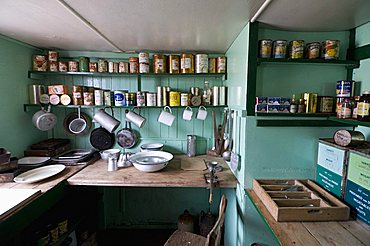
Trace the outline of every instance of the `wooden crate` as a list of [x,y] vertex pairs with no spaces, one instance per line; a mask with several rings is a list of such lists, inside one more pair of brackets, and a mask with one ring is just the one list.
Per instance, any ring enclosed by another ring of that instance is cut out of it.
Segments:
[[308,180],[253,180],[253,190],[260,199],[276,221],[280,222],[289,221],[334,221],[349,220],[350,208],[335,197],[312,181]]

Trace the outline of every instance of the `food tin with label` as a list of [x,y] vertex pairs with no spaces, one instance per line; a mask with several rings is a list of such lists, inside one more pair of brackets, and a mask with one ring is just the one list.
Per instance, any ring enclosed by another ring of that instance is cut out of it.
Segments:
[[208,55],[206,54],[196,54],[195,59],[195,73],[208,73]]
[[216,73],[217,64],[216,63],[216,58],[209,58],[208,61],[208,73]]
[[190,100],[189,93],[181,93],[180,96],[180,105],[183,106],[189,106],[190,104]]
[[130,93],[126,92],[125,94],[125,98],[126,102],[125,106],[136,106],[136,93]]
[[103,59],[99,59],[98,62],[98,72],[106,73],[108,70],[108,66],[107,61]]
[[163,101],[162,86],[157,86],[156,89],[156,102],[157,106],[166,106],[163,103]]
[[58,52],[56,51],[48,51],[48,61],[52,61],[57,62],[58,60]]
[[275,40],[273,43],[273,52],[272,57],[277,59],[286,58],[287,45],[287,41],[285,40]]
[[319,113],[332,113],[333,111],[334,98],[330,96],[318,96]]
[[341,105],[341,111],[339,115],[340,117],[338,118],[341,118],[348,119],[352,117],[352,110],[353,102],[352,98],[345,98]]
[[118,73],[119,69],[119,63],[118,62],[114,62],[113,65],[113,73]]
[[181,72],[182,73],[194,73],[194,55],[192,54],[181,54],[180,66]]
[[290,52],[289,52],[291,60],[292,59],[301,59],[303,58],[304,50],[304,40],[293,40],[292,42],[291,40],[289,47],[290,45]]
[[139,58],[139,63],[144,63],[149,64],[149,53],[145,52],[140,52],[138,56]]
[[339,49],[340,41],[338,40],[326,40],[325,43],[325,49],[324,58],[327,59],[338,59],[339,55]]
[[220,105],[219,98],[219,87],[217,86],[213,86],[212,91],[212,104],[213,106],[217,106]]
[[199,87],[191,87],[190,90],[191,94],[197,96],[201,95],[200,94],[199,95],[200,91]]
[[360,102],[361,98],[361,96],[355,96],[354,99],[354,103],[352,113],[352,117],[353,119],[357,119],[357,114],[358,102]]
[[226,87],[224,86],[220,86],[219,89],[219,103],[220,105],[224,105],[228,104],[226,102]]
[[154,54],[153,57],[153,69],[154,73],[166,73],[166,56],[161,54]]
[[113,61],[109,61],[108,64],[108,71],[109,73],[113,73],[114,71],[114,62]]
[[337,118],[341,118],[342,108],[342,106],[344,102],[347,98],[341,97],[337,97],[336,100],[336,108],[335,113],[336,111],[336,116]]
[[132,73],[138,73],[139,71],[139,64],[138,60],[139,61],[138,57],[130,57],[129,60],[129,72]]
[[163,106],[168,106],[169,104],[169,94],[171,90],[169,86],[166,87],[165,85],[163,88],[162,86],[162,98]]
[[89,72],[97,72],[98,70],[98,66],[97,62],[89,62]]
[[47,57],[44,55],[34,55],[33,58],[33,71],[47,71]]
[[29,88],[29,103],[32,104],[39,104],[40,102],[40,97],[44,92],[44,86],[42,85],[30,85]]
[[114,91],[114,105],[117,106],[125,106],[126,101],[125,100],[125,94],[126,92],[121,90],[118,90]]
[[272,44],[272,40],[268,39],[264,39],[266,40],[260,40],[259,43],[259,57],[262,58],[271,58]]
[[170,91],[169,94],[169,106],[180,106],[180,92],[174,91]]
[[94,104],[94,88],[92,87],[88,87],[84,86],[83,89],[83,99],[84,105],[89,106],[95,105]]
[[172,74],[176,74],[180,73],[180,56],[178,55],[169,55],[169,73]]
[[78,72],[79,66],[79,62],[75,61],[68,61],[68,71],[71,72]]
[[225,73],[226,71],[226,57],[222,56],[221,57],[217,57],[217,63],[216,61],[217,67],[216,72],[219,73]]
[[340,80],[341,81],[337,81],[336,89],[336,93],[337,97],[352,97],[354,93],[354,81]]
[[48,104],[50,101],[49,95],[47,94],[41,94],[40,97],[40,103],[43,104]]
[[139,66],[139,72],[142,73],[149,73],[150,69],[149,71],[149,64],[145,63],[140,63]]
[[87,57],[80,57],[79,60],[79,71],[82,72],[88,72],[89,70],[89,63],[90,59]]
[[58,70],[61,72],[67,72],[68,70],[68,62],[60,61],[58,63]]
[[311,59],[315,59],[320,58],[320,50],[321,44],[318,42],[311,42],[306,45],[306,58]]
[[52,72],[57,72],[58,70],[58,62],[54,61],[49,61],[48,64],[48,70]]
[[50,94],[49,101],[50,99],[50,104],[54,105],[58,105],[60,103],[60,99],[59,95],[53,94],[51,96]]
[[94,90],[94,105],[95,105],[99,106],[104,105],[104,91],[102,89],[96,88]]
[[157,106],[157,94],[152,92],[148,92],[146,95],[146,106]]
[[364,91],[361,97],[361,99],[357,104],[357,120],[362,121],[366,121],[366,122],[370,121],[370,91]]
[[65,94],[64,94],[60,96],[60,101],[62,105],[69,105],[71,103],[71,99],[69,95]]
[[113,106],[114,104],[114,92],[109,90],[104,90],[104,105],[109,106]]
[[72,85],[72,94],[73,104],[76,105],[81,105],[85,104],[83,102],[83,86],[74,85],[73,87]]
[[146,92],[140,91],[139,90],[136,94],[136,106],[140,107],[145,106],[145,103],[146,99],[145,101]]
[[121,73],[129,73],[129,63],[127,62],[119,62],[119,68],[118,72]]

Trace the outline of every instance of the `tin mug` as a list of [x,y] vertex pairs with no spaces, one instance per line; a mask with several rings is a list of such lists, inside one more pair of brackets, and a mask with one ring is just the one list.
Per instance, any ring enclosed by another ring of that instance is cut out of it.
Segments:
[[104,111],[105,107],[104,109],[100,109],[95,113],[94,118],[93,116],[94,121],[98,122],[99,124],[109,132],[112,133],[115,129],[116,131],[117,127],[122,123],[115,118],[114,119],[113,108],[109,107],[111,108],[112,115],[110,115]]
[[[169,106],[165,106],[163,110],[161,112],[158,118],[158,122],[159,122],[168,126],[172,126],[173,123],[176,117],[172,114],[172,111],[170,107]],[[165,110],[168,109],[168,112]]]
[[137,113],[134,112],[134,110],[138,107],[134,107],[133,109],[128,111],[125,116],[126,116],[126,120],[133,123],[140,128],[142,128],[144,125],[146,121],[146,118]]
[[207,112],[205,107],[204,106],[200,106],[198,110],[197,117],[197,119],[201,120],[205,120],[207,116]]
[[193,113],[191,108],[188,106],[184,109],[183,114],[183,119],[187,121],[191,121]]

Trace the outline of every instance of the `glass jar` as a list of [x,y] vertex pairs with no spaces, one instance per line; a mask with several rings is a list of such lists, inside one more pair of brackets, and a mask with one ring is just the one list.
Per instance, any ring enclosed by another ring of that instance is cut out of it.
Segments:
[[361,99],[361,96],[355,96],[354,99],[354,103],[352,113],[352,117],[353,119],[357,119],[357,109],[358,103]]
[[305,113],[306,111],[306,104],[304,99],[302,98],[300,98],[299,101],[298,105],[298,109],[297,113]]
[[362,121],[370,121],[369,109],[370,107],[370,91],[364,91],[362,95],[361,99],[357,104],[357,120]]
[[352,117],[352,112],[353,102],[352,98],[345,98],[343,102],[341,107],[340,118],[348,119]]

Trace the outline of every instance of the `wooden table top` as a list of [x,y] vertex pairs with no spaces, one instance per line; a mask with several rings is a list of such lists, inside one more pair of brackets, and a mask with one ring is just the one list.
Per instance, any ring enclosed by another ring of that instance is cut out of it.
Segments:
[[103,160],[99,160],[93,164],[88,166],[67,180],[68,184],[73,185],[100,186],[113,186],[136,187],[208,187],[203,174],[208,173],[205,167],[198,170],[185,170],[181,169],[181,160],[185,160],[187,162],[206,159],[207,160],[216,160],[223,166],[223,171],[217,173],[219,183],[218,187],[227,188],[235,188],[237,183],[236,179],[227,165],[222,159],[208,156],[199,156],[190,158],[183,155],[179,156],[175,156],[164,169],[157,172],[150,173],[142,172],[133,167],[120,168],[116,171],[110,172],[107,171],[107,162]]
[[262,202],[253,190],[247,189],[247,193],[259,211],[262,217],[263,217],[282,245],[292,245],[296,246],[303,245],[317,246],[324,245],[341,245],[345,246],[352,245],[370,245],[370,227],[364,223],[356,220],[324,222],[277,222],[268,211]]

